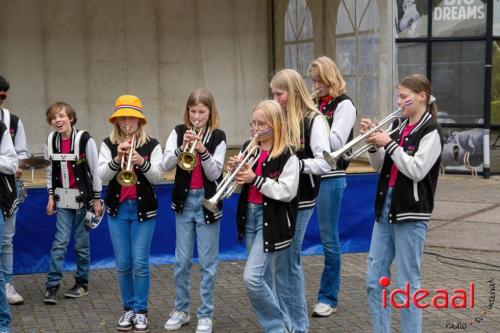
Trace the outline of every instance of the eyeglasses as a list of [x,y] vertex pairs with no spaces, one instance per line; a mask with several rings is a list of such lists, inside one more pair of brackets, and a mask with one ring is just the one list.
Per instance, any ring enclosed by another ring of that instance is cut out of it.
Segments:
[[254,129],[255,128],[263,128],[268,126],[269,125],[265,122],[259,121],[251,121],[249,122],[250,128]]
[[0,100],[5,100],[7,98],[7,94],[3,93],[0,93]]

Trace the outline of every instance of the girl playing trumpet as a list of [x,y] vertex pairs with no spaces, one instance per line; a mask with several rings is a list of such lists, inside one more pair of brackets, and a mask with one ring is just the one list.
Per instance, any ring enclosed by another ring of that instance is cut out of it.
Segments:
[[[244,272],[244,285],[259,322],[265,332],[284,332],[291,328],[289,319],[278,298],[268,281],[263,277],[273,271],[268,269],[274,260],[278,262],[286,258],[284,254],[292,243],[298,206],[297,194],[299,173],[299,160],[293,153],[289,141],[289,136],[285,129],[285,117],[279,104],[274,101],[266,100],[256,106],[252,115],[252,133],[258,136],[258,141],[261,151],[254,169],[248,166],[242,169],[235,178],[238,184],[244,185],[239,200],[237,215],[238,234],[240,239],[245,237],[248,257]],[[230,166],[234,166],[240,158],[236,156],[230,159]],[[274,276],[278,280],[283,280],[284,276]],[[244,150],[249,142],[242,146]]]
[[[123,95],[116,100],[114,113],[107,119],[114,125],[110,136],[103,140],[99,156],[99,173],[103,181],[109,182],[105,200],[107,206],[109,231],[115,255],[117,273],[124,313],[117,322],[117,330],[122,331],[149,332],[147,316],[150,278],[149,269],[149,257],[150,247],[155,225],[158,205],[153,185],[161,182],[163,173],[161,166],[161,148],[157,140],[146,135],[145,128],[147,120],[142,111],[142,103],[138,97],[130,95]],[[136,176],[135,181],[122,181],[125,177],[120,169],[129,164],[133,167],[129,170]],[[136,142],[132,147],[131,142]]]
[[[197,312],[198,322],[197,333],[211,333],[214,304],[213,295],[215,284],[219,246],[220,220],[222,216],[221,203],[219,203],[219,212],[214,214],[202,206],[203,199],[214,196],[217,187],[216,182],[220,182],[226,148],[225,133],[218,128],[218,115],[213,96],[207,89],[197,89],[191,93],[187,101],[184,113],[184,123],[176,126],[167,140],[162,162],[164,170],[170,170],[177,165],[172,200],[172,207],[175,212],[176,220],[176,241],[174,274],[175,292],[175,303],[174,308],[164,326],[165,330],[176,330],[190,321],[190,302],[189,285],[194,243],[196,238],[201,269],[200,294],[201,304]],[[180,167],[177,162],[180,154],[194,144],[195,159],[193,167],[190,171]],[[197,135],[194,130],[190,129],[194,125],[203,132]]]

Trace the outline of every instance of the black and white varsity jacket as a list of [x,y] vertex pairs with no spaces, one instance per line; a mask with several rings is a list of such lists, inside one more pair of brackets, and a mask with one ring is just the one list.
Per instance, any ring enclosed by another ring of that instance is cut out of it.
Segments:
[[[200,156],[203,176],[204,192],[204,198],[208,199],[216,193],[217,184],[221,181],[226,147],[226,139],[225,134],[222,130],[207,128],[204,132],[202,141],[207,151]],[[176,126],[169,136],[166,143],[162,163],[164,170],[172,170],[177,164],[177,158],[180,153],[184,135],[187,129],[184,123]],[[192,172],[177,167],[176,170],[174,186],[172,194],[172,209],[178,213],[183,213],[184,203],[188,195]],[[203,207],[205,223],[210,224],[218,221],[222,216],[222,200],[219,204],[219,213],[215,214]]]
[[[273,158],[268,157],[262,164],[262,176],[257,176],[252,183],[263,195],[263,236],[264,252],[272,252],[282,250],[290,246],[294,236],[296,220],[298,209],[298,199],[297,192],[299,184],[299,161],[296,155],[294,155],[290,149],[286,149],[282,154],[277,157]],[[245,230],[249,184],[245,184],[242,189],[239,199],[237,213],[237,218],[238,240],[240,241],[244,238]],[[243,149],[247,146],[249,142],[245,142]]]
[[2,211],[4,219],[6,219],[14,213],[16,209],[16,202],[17,194],[15,180],[15,175],[17,168],[17,155],[8,130],[4,123],[0,121],[0,197],[0,208]]
[[[98,158],[96,144],[87,131],[79,130],[73,127],[70,135],[71,141],[71,149],[69,154],[61,154],[61,134],[54,131],[49,134],[45,151],[45,157],[52,162],[47,169],[47,187],[49,195],[54,195],[55,188],[64,188],[64,183],[61,163],[71,162],[71,166],[80,192],[80,200],[87,209],[91,207],[94,199],[100,199],[102,184],[97,170],[98,166]],[[58,157],[63,155],[68,157],[62,160]]]
[[[134,171],[137,176],[137,181],[136,185],[137,193],[138,217],[139,221],[142,222],[156,217],[158,205],[157,198],[153,186],[161,182],[163,175],[163,171],[161,167],[161,161],[162,155],[160,143],[154,138],[147,137],[146,143],[140,146],[138,142],[134,150],[145,159],[143,166],[134,165]],[[117,215],[121,190],[121,185],[117,182],[116,177],[119,171],[121,171],[121,166],[115,163],[114,159],[117,155],[118,144],[113,144],[108,136],[101,145],[99,156],[99,174],[103,182],[109,182],[105,199],[108,214],[114,217]]]
[[[329,135],[331,150],[334,151],[340,149],[353,138],[353,129],[356,119],[356,109],[351,100],[347,95],[343,94],[330,100],[320,111],[325,117],[330,127],[330,131]],[[344,159],[340,159],[337,164],[337,169],[329,172],[321,177],[322,179],[336,177],[345,176],[349,161]],[[321,100],[316,104],[319,110]]]
[[388,186],[392,165],[395,164],[398,170],[398,175],[393,190],[389,219],[390,223],[394,223],[429,220],[433,209],[434,201],[434,195],[438,179],[443,142],[440,127],[427,111],[404,140],[403,145],[399,146],[400,139],[404,128],[408,123],[408,119],[403,119],[399,130],[391,135],[392,140],[383,148],[376,150],[370,150],[369,158],[372,166],[380,172],[375,205],[375,212],[377,220],[380,216]]
[[299,198],[299,209],[307,209],[315,207],[316,198],[319,192],[319,188],[321,176],[328,173],[331,169],[328,163],[324,160],[323,151],[330,152],[329,135],[329,128],[324,116],[317,112],[312,112],[305,117],[301,126],[301,148],[295,152],[299,160],[300,176],[298,196]]

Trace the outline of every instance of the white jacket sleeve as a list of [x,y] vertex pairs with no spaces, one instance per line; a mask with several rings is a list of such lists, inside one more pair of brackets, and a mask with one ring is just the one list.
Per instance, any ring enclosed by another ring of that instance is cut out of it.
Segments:
[[165,145],[165,149],[161,163],[163,170],[168,171],[172,170],[176,166],[177,162],[177,156],[181,153],[180,149],[177,145],[177,133],[173,129],[169,136]]
[[24,127],[22,122],[19,118],[18,124],[17,131],[14,142],[14,146],[18,157],[20,159],[25,159],[29,157],[30,155],[26,145],[26,137]]
[[392,141],[386,146],[386,150],[394,162],[399,171],[409,178],[417,182],[422,180],[427,174],[433,166],[441,154],[442,149],[441,140],[437,129],[426,134],[421,140],[418,148],[413,157],[404,152],[403,148],[394,141]]
[[8,175],[12,175],[16,173],[18,163],[17,162],[17,155],[8,129],[5,130],[1,140],[0,149],[0,172]]
[[221,141],[215,150],[213,156],[207,151],[202,155],[200,155],[201,161],[202,166],[206,177],[212,182],[217,180],[220,176],[222,174],[226,149],[226,141]]
[[309,158],[300,160],[300,171],[303,173],[317,175],[322,175],[331,171],[331,167],[326,161],[323,156],[323,151],[330,152],[329,133],[328,124],[324,116],[316,116],[311,127],[310,138],[310,145],[314,158]]
[[112,158],[111,152],[108,146],[103,141],[100,148],[98,168],[98,173],[100,177],[103,182],[107,182],[111,181],[120,169],[120,166],[115,163]]
[[94,199],[99,199],[102,188],[102,182],[98,172],[98,154],[96,144],[93,138],[90,138],[87,143],[86,148],[86,153],[87,161],[92,178],[93,195]]
[[368,157],[369,159],[370,165],[376,170],[374,171],[380,172],[382,167],[385,156],[385,149],[381,148],[374,151],[369,151]]
[[[52,161],[46,169],[46,181],[47,187],[49,194],[53,194],[52,181]],[[47,142],[44,147],[44,158],[49,161],[48,150]]]
[[153,150],[149,161],[145,160],[144,165],[139,168],[143,173],[150,183],[154,185],[158,184],[162,181],[163,175],[163,169],[161,165],[162,161],[162,153],[160,144],[157,144]]
[[345,100],[340,103],[335,111],[329,136],[332,152],[341,148],[346,144],[352,129],[353,129],[356,119],[356,110],[354,106],[350,100]]
[[257,176],[254,180],[253,185],[264,195],[272,199],[286,202],[290,202],[296,197],[298,188],[299,178],[299,161],[296,155],[292,155],[287,161],[282,172],[277,180],[266,177]]

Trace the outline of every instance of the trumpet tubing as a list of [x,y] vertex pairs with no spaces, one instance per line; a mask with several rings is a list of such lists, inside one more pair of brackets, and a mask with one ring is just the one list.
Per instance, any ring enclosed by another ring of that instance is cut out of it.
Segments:
[[137,175],[133,172],[132,157],[134,151],[135,143],[135,134],[132,137],[130,150],[128,156],[127,162],[125,168],[124,165],[125,161],[124,160],[124,156],[122,156],[121,164],[122,170],[118,173],[117,178],[117,182],[122,186],[126,187],[135,185],[137,182]]
[[[196,155],[194,152],[196,145],[198,141],[196,138],[195,140],[185,146],[184,150],[179,155],[177,158],[177,165],[182,169],[187,171],[191,171],[195,168],[196,164]],[[191,129],[195,132],[196,136],[200,136],[204,129],[197,129],[195,124]]]

